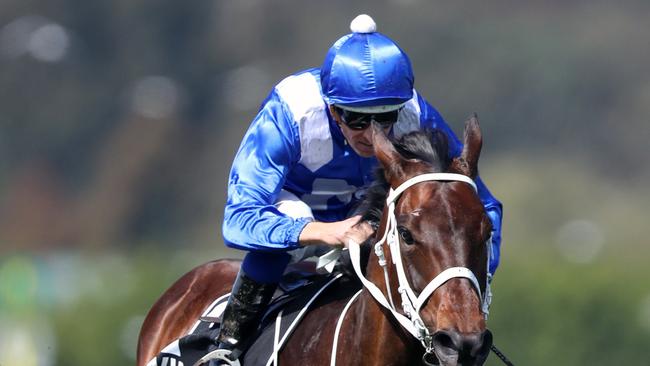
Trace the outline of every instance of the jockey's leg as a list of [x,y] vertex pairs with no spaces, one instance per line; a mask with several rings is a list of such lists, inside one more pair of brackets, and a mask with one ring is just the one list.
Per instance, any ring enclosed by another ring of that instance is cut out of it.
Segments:
[[219,334],[216,339],[219,349],[231,351],[229,358],[233,360],[237,360],[245,348],[247,343],[257,330],[260,321],[275,291],[283,273],[291,257],[286,253],[249,252],[245,257],[224,311]]
[[[219,349],[232,351],[229,358],[233,360],[237,359],[246,348],[246,344],[256,331],[262,316],[272,297],[292,256],[296,257],[300,253],[291,255],[286,252],[267,252],[251,251],[246,254],[234,285],[223,315],[220,332],[216,339]],[[313,218],[312,212],[309,206],[292,193],[282,190],[275,205],[279,211],[293,218],[304,217]],[[211,361],[210,366],[216,364]]]

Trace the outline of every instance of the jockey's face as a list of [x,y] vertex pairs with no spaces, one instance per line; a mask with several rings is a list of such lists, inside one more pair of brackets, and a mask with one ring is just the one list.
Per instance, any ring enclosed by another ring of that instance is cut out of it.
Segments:
[[[372,129],[367,127],[362,129],[354,128],[350,128],[343,120],[337,108],[330,106],[330,112],[336,121],[348,143],[359,156],[366,158],[374,156],[374,151],[372,141]],[[387,133],[392,128],[392,123],[381,123]]]

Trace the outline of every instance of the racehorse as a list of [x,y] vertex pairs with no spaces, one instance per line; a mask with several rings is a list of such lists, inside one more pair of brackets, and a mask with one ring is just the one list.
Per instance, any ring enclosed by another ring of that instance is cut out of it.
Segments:
[[[363,219],[371,221],[377,229],[373,254],[363,269],[359,264],[359,244],[353,242],[348,245],[355,269],[364,286],[356,294],[336,285],[326,289],[332,296],[318,301],[305,316],[283,347],[278,357],[279,363],[287,365],[434,365],[483,365],[492,345],[492,336],[486,325],[489,286],[487,276],[491,223],[483,208],[473,180],[477,175],[482,136],[475,116],[466,121],[463,150],[457,158],[449,159],[446,135],[438,131],[419,131],[408,133],[396,141],[389,139],[382,128],[373,121],[373,147],[380,165],[377,179],[369,189],[363,205],[366,209]],[[143,366],[168,344],[186,334],[212,300],[229,292],[240,263],[232,260],[218,260],[201,265],[182,277],[158,299],[145,319],[139,338],[137,365]]]

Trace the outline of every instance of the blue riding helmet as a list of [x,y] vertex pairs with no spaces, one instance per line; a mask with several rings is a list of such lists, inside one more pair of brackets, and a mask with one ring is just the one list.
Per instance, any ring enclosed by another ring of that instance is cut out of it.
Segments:
[[383,34],[376,32],[376,25],[372,18],[365,14],[355,17],[350,26],[352,33],[344,36],[335,42],[326,55],[320,74],[322,90],[328,103],[353,111],[365,113],[376,113],[389,111],[397,109],[413,97],[414,78],[410,61],[405,52],[394,42]]

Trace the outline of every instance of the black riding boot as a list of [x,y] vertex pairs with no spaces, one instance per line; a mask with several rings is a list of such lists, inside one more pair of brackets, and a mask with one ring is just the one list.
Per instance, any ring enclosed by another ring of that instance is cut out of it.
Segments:
[[233,286],[232,291],[222,317],[220,332],[216,339],[219,349],[231,351],[229,358],[232,360],[237,360],[244,350],[244,345],[254,334],[257,328],[265,310],[271,299],[277,287],[277,284],[267,284],[259,283],[249,277],[241,269]]

